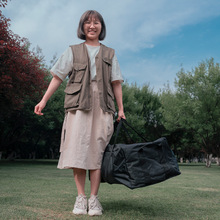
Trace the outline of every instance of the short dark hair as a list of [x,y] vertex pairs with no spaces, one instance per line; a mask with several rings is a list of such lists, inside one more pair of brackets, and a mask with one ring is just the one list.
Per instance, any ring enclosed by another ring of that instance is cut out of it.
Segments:
[[94,10],[89,10],[87,11],[81,16],[78,27],[77,34],[78,38],[83,39],[81,40],[86,40],[86,37],[84,31],[84,22],[88,20],[91,16],[93,16],[99,20],[101,24],[102,28],[101,27],[101,32],[99,36],[99,40],[104,40],[104,39],[106,35],[106,28],[104,20],[101,14],[98,12]]

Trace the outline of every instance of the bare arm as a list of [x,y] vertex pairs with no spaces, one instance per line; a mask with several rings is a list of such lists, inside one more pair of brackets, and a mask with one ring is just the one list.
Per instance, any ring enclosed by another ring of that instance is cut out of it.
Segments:
[[122,93],[122,89],[121,82],[119,81],[113,81],[112,84],[113,90],[116,100],[116,101],[118,108],[118,117],[117,121],[119,121],[122,119],[120,118],[126,119],[124,112],[123,105]]
[[60,85],[62,82],[62,80],[58,77],[55,75],[54,75],[49,85],[47,90],[42,99],[35,107],[34,112],[35,113],[38,115],[42,115],[44,114],[40,111],[42,111],[46,105],[46,104],[49,99],[54,93]]

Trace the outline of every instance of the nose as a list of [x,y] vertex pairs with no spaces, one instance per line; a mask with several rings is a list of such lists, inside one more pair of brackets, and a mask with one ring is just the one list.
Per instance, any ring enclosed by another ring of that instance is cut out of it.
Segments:
[[94,28],[95,27],[93,22],[91,22],[90,27],[90,28]]

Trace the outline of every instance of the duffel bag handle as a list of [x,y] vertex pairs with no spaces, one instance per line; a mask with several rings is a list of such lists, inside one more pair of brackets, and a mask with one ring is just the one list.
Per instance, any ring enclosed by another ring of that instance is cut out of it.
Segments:
[[132,127],[125,119],[121,118],[121,119],[117,126],[116,134],[114,142],[115,145],[116,143],[116,141],[119,133],[122,127],[124,130],[128,135],[131,139],[132,141],[132,138],[131,138],[127,129],[124,125],[125,124],[129,127],[141,138],[146,142],[148,141]]

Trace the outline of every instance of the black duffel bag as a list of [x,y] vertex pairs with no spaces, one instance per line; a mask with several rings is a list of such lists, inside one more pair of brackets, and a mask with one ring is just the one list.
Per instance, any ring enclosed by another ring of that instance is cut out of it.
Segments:
[[106,182],[110,184],[122,184],[126,186],[131,189],[138,188],[154,184],[164,181],[170,178],[181,174],[175,157],[167,142],[166,138],[163,137],[155,141],[151,142],[138,143],[130,144],[116,144],[118,135],[122,127],[126,132],[128,132],[125,126],[126,125],[136,132],[143,140],[144,139],[141,135],[137,133],[136,130],[129,125],[126,120],[122,119],[118,124],[114,139],[114,144],[108,144],[104,153],[103,158],[101,170],[101,182]]

